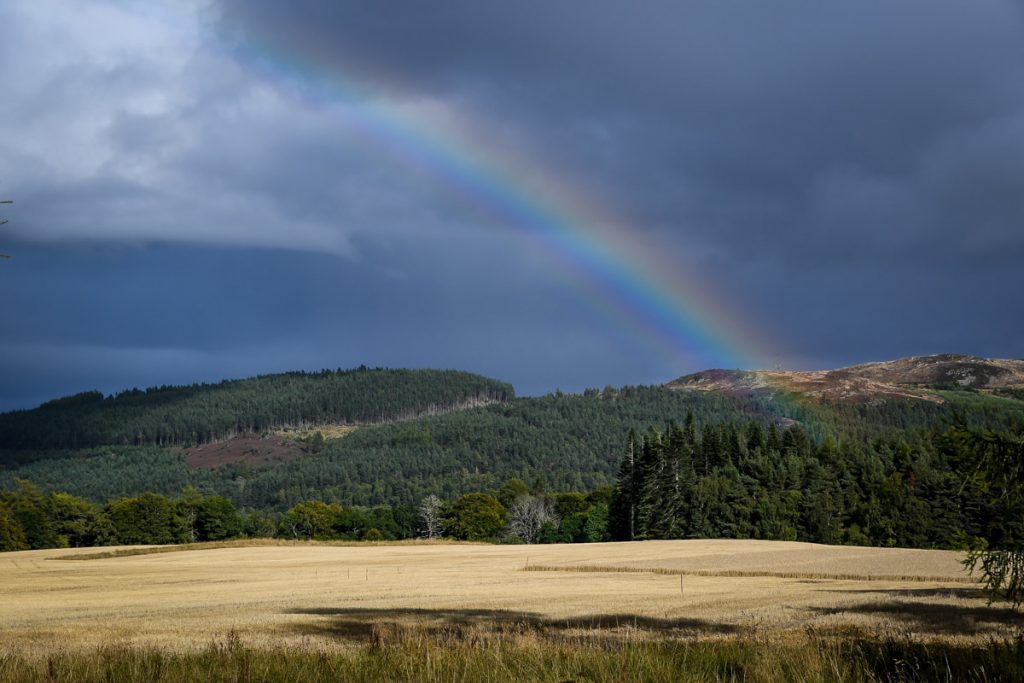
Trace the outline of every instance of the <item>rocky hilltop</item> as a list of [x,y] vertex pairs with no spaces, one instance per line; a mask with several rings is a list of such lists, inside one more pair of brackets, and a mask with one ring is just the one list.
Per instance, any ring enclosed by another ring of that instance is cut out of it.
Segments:
[[810,371],[732,370],[713,369],[685,376],[666,384],[670,389],[712,391],[740,395],[763,392],[770,393],[783,391],[821,399],[856,402],[899,397],[941,402],[943,398],[935,391],[943,389],[968,389],[997,392],[1024,387],[1024,360],[1010,359],[990,359],[960,354],[944,354],[928,356],[916,356],[890,361],[866,363],[833,370]]

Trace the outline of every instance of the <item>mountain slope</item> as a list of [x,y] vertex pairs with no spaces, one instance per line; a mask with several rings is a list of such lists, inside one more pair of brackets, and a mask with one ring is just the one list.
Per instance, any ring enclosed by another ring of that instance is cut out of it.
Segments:
[[[13,487],[18,478],[30,479],[45,489],[64,490],[99,501],[149,490],[174,496],[187,484],[228,497],[238,506],[281,511],[302,500],[315,498],[349,504],[414,503],[431,492],[449,499],[463,493],[494,488],[510,477],[542,482],[549,490],[587,490],[615,482],[630,428],[664,430],[670,419],[682,423],[693,412],[699,430],[707,424],[732,424],[743,428],[751,421],[783,428],[796,422],[813,443],[824,443],[828,436],[848,449],[882,440],[920,443],[953,424],[960,414],[973,426],[1002,430],[1024,426],[1024,400],[985,392],[1007,391],[1013,372],[986,381],[995,388],[969,391],[937,389],[951,376],[963,379],[960,362],[907,360],[890,362],[887,383],[883,363],[833,372],[866,377],[892,393],[872,393],[855,401],[808,397],[749,381],[759,373],[702,373],[691,376],[689,390],[656,386],[521,398],[462,410],[364,426],[344,438],[329,439],[320,452],[301,452],[269,462],[232,462],[226,457],[201,469],[189,469],[183,449],[116,445],[81,450],[65,449],[37,455],[34,462],[0,471],[0,489]],[[368,388],[375,397],[406,371],[365,372],[360,379],[382,385]],[[459,377],[460,373],[418,373],[417,378]],[[907,398],[918,393],[931,399]],[[813,392],[827,383],[811,384]],[[731,380],[710,381],[717,375]]]
[[[322,451],[268,466],[233,463],[214,469],[189,469],[182,448],[119,446],[68,451],[0,472],[0,489],[13,487],[18,478],[31,480],[45,489],[63,490],[99,501],[149,490],[174,496],[189,482],[205,492],[223,494],[242,506],[278,511],[310,498],[361,504],[415,502],[431,492],[445,497],[496,487],[512,476],[531,483],[540,478],[550,490],[587,490],[614,482],[630,428],[663,427],[669,419],[682,423],[691,411],[698,422],[757,420],[765,424],[777,420],[768,401],[692,392],[673,392],[661,387],[625,387],[619,390],[533,397],[405,421],[361,427],[344,438],[329,440]],[[797,419],[808,417],[795,411]]]
[[107,398],[95,391],[48,402],[37,408],[0,414],[0,451],[86,448],[104,445],[176,445],[208,443],[244,433],[257,433],[287,427],[304,427],[332,423],[365,424],[412,418],[513,399],[514,389],[508,384],[466,372],[431,370],[355,369],[313,373],[295,372],[210,384],[128,391]]
[[1024,360],[988,359],[968,355],[944,354],[940,355],[910,357],[891,361],[868,363],[827,371],[710,370],[685,376],[666,384],[670,389],[721,392],[734,395],[782,392],[819,400],[853,403],[905,398],[942,403],[947,400],[938,391],[967,389],[998,393],[1010,393],[1024,386]]

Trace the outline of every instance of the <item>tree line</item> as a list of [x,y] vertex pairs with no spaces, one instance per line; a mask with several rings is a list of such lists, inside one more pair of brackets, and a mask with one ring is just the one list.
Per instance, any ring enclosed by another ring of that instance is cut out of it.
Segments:
[[[96,503],[59,490],[46,493],[24,480],[0,495],[0,546],[6,549],[132,543],[171,543],[251,536],[305,539],[404,539],[418,536],[533,543],[682,538],[753,538],[841,544],[930,548],[1015,548],[1024,538],[1024,511],[1019,486],[1002,486],[997,497],[990,481],[976,476],[986,456],[966,435],[982,433],[963,427],[933,433],[930,438],[912,445],[901,439],[835,443],[830,437],[816,443],[800,425],[764,427],[759,421],[698,424],[692,413],[679,423],[628,434],[616,484],[585,491],[549,492],[541,476],[528,483],[512,477],[499,486],[444,498],[432,493],[410,503],[356,507],[313,495],[280,511],[240,510],[229,498],[188,486],[175,498],[151,492]],[[1001,434],[990,439],[1012,440],[1012,435]]]
[[692,538],[754,538],[840,544],[926,548],[971,548],[986,544],[1013,547],[1024,537],[1024,512],[1018,488],[1011,497],[993,497],[988,483],[973,476],[980,460],[963,435],[977,432],[962,425],[938,432],[914,443],[898,438],[865,443],[827,438],[816,444],[798,424],[780,431],[773,425],[766,431],[760,423],[704,425],[699,429],[690,417],[681,424],[671,422],[662,432],[652,428],[629,435],[611,508],[610,535],[617,539]]
[[206,496],[190,485],[174,498],[150,492],[112,500],[100,505],[62,491],[44,493],[29,481],[20,481],[14,489],[0,493],[0,551],[113,545],[172,544],[250,538],[281,538],[299,540],[361,540],[372,541],[446,537],[465,540],[502,540],[508,542],[586,542],[606,539],[610,487],[584,495],[576,492],[534,496],[521,480],[509,480],[497,491],[467,494],[449,502],[430,495],[417,508],[402,505],[365,508],[310,499],[294,505],[282,514],[238,510],[229,500],[218,495]]

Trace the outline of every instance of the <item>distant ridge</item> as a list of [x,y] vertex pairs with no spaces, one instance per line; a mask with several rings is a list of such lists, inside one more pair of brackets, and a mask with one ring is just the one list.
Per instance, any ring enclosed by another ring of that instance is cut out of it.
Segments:
[[865,363],[833,370],[803,371],[756,370],[752,371],[713,369],[684,376],[666,384],[669,389],[720,392],[737,395],[783,391],[818,399],[848,402],[864,402],[887,398],[908,398],[943,403],[939,390],[966,389],[997,393],[1012,393],[1024,390],[1024,359],[992,359],[960,354],[941,354],[927,356],[913,356],[896,360]]
[[515,390],[509,384],[467,372],[448,370],[358,369],[283,373],[218,383],[129,390],[108,398],[95,391],[50,401],[35,409],[0,413],[0,450],[78,449],[105,445],[193,445],[220,441],[241,434],[255,434],[283,428],[301,429],[326,424],[373,424],[437,414],[513,399]]

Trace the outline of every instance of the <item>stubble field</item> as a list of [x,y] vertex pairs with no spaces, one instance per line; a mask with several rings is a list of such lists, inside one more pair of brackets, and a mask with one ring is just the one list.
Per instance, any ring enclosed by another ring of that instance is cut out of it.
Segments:
[[979,642],[1006,635],[1022,624],[1018,615],[1002,605],[988,605],[962,567],[960,554],[946,551],[837,547],[791,542],[696,540],[576,545],[516,546],[424,543],[338,546],[309,544],[236,546],[91,559],[61,559],[105,553],[106,549],[28,551],[0,555],[0,644],[5,652],[27,657],[105,646],[155,647],[174,652],[197,651],[220,639],[235,639],[255,648],[301,647],[322,650],[356,648],[417,630],[435,637],[484,639],[498,632],[579,642],[642,639],[708,640],[755,636],[784,639],[795,634],[896,634],[920,641]]

